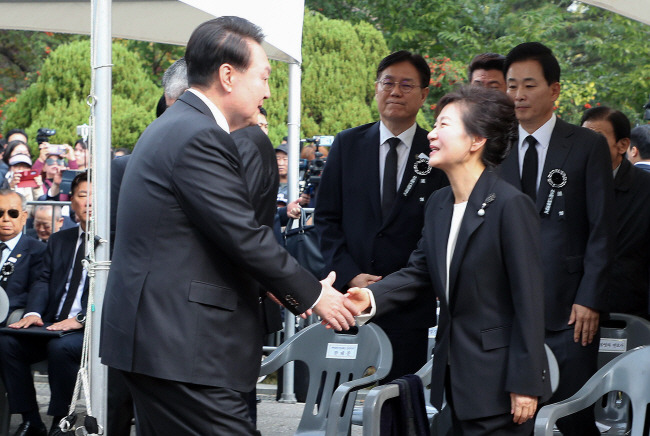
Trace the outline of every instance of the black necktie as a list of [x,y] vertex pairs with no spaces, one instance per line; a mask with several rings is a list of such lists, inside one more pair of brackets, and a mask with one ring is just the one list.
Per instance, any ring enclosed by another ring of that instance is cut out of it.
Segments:
[[525,140],[528,144],[528,148],[525,154],[523,164],[521,181],[522,187],[522,191],[531,197],[535,203],[536,199],[538,166],[538,156],[536,148],[537,140],[530,134]]
[[385,159],[384,172],[382,188],[382,211],[383,219],[387,218],[393,206],[396,195],[397,187],[397,153],[396,149],[400,142],[399,138],[394,137],[387,140],[390,146],[390,148]]
[[82,240],[77,251],[74,261],[72,275],[70,283],[66,297],[60,313],[58,317],[58,321],[67,319],[77,294],[78,289],[81,281],[82,273],[82,261],[85,256],[85,233],[82,232],[81,237]]
[[6,243],[2,242],[1,244],[0,242],[0,257],[1,257],[5,249],[9,248]]

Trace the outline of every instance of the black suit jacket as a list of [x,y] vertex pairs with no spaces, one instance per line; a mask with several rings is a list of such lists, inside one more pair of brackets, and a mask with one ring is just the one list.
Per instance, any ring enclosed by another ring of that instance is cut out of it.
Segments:
[[627,159],[623,159],[614,180],[615,190],[616,228],[616,252],[611,272],[611,277],[609,289],[609,308],[611,312],[626,313],[649,318],[648,295],[650,288],[650,173],[632,165]]
[[248,392],[253,388],[259,371],[262,342],[258,282],[276,295],[288,309],[298,314],[311,307],[318,297],[321,289],[320,283],[297,263],[277,242],[270,228],[257,223],[251,203],[240,156],[230,135],[219,127],[208,107],[192,91],[188,91],[146,129],[137,144],[127,166],[120,192],[114,253],[104,301],[100,351],[103,363],[121,370],[134,372],[174,381],[224,387]]
[[[431,301],[439,300],[441,304],[432,375],[432,404],[441,409],[446,373],[448,367],[455,411],[459,419],[468,420],[510,412],[510,392],[538,396],[544,400],[550,396],[550,383],[544,345],[542,270],[539,245],[539,220],[530,199],[486,169],[471,193],[460,228],[449,271],[449,302],[444,294],[447,277],[446,257],[454,200],[451,188],[444,188],[432,195],[426,205],[424,228],[418,247],[411,256],[407,267],[370,286],[374,294],[378,316],[391,311],[403,311],[404,304],[425,295]],[[494,200],[485,207],[483,217],[478,212],[489,195],[494,195]]]
[[[378,122],[346,130],[337,135],[329,153],[320,184],[315,213],[315,223],[321,238],[321,250],[325,260],[327,272],[334,270],[337,276],[335,286],[339,290],[346,290],[348,282],[358,274],[363,273],[385,276],[405,266],[420,237],[423,223],[423,211],[425,203],[431,193],[448,184],[445,173],[432,167],[430,174],[421,176],[415,173],[414,164],[418,155],[423,152],[427,157],[430,151],[426,130],[417,127],[403,177],[393,209],[386,219],[382,219],[380,194],[379,159],[380,135]],[[413,302],[407,326],[403,316],[398,313],[388,314],[382,322],[382,326],[411,327],[429,327],[435,324],[435,301]]]
[[[41,274],[30,290],[26,307],[24,313],[35,312],[40,314],[44,322],[55,322],[59,306],[65,292],[65,286],[74,260],[76,247],[79,237],[79,227],[75,227],[53,233],[49,238],[43,259]],[[89,283],[88,277],[84,285],[84,292],[82,298],[82,313],[86,312],[87,294]]]
[[9,300],[9,314],[17,308],[23,308],[27,305],[28,294],[32,285],[39,277],[41,272],[43,257],[46,248],[46,244],[35,239],[31,238],[26,235],[22,235],[9,257],[17,259],[14,265],[14,272],[8,277],[7,282],[2,285],[7,293]]
[[[536,208],[541,218],[541,236],[545,286],[546,328],[555,331],[574,328],[568,323],[573,303],[608,313],[607,288],[614,244],[613,182],[610,156],[608,146],[604,137],[588,129],[571,125],[558,118],[551,137],[537,195]],[[501,165],[501,176],[520,190],[521,185],[517,147],[515,147]],[[562,188],[562,196],[556,196],[547,216],[544,212],[551,188],[547,180],[548,173],[556,168],[565,172],[567,177],[566,186]]]
[[[273,228],[277,208],[276,204],[279,181],[278,169],[275,150],[268,136],[257,126],[251,126],[232,132],[231,136],[234,140],[242,160],[251,202],[255,212],[255,217],[260,224]],[[264,290],[262,288],[261,305],[264,326],[264,333],[272,333],[282,329],[282,318],[279,305],[266,297]]]

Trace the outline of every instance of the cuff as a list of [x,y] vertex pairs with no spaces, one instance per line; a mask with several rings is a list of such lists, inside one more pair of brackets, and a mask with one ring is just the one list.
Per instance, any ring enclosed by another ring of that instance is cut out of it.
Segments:
[[366,288],[361,289],[367,292],[370,300],[370,311],[366,313],[363,313],[355,318],[357,326],[363,326],[368,322],[375,316],[376,312],[376,304],[373,293],[370,289]]

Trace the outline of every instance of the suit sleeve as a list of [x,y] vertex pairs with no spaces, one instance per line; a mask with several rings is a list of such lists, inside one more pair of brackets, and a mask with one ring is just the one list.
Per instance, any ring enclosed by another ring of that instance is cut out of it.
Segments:
[[275,295],[295,314],[302,313],[313,305],[320,294],[321,286],[317,279],[301,266],[278,244],[270,227],[259,225],[256,220],[241,166],[241,160],[234,143],[228,134],[219,129],[212,128],[199,131],[182,147],[181,155],[177,158],[173,170],[172,189],[187,217],[209,242],[214,244],[229,255],[233,261]]
[[345,234],[343,230],[343,203],[342,194],[343,186],[342,149],[341,134],[338,134],[332,144],[322,176],[316,201],[315,224],[320,236],[320,247],[325,263],[327,272],[334,270],[337,275],[335,287],[341,290],[352,279],[363,272],[354,260],[348,250]]
[[607,302],[607,287],[610,268],[613,260],[615,227],[614,210],[614,190],[610,156],[608,146],[604,138],[598,135],[596,144],[590,147],[586,168],[586,190],[585,197],[589,227],[589,235],[584,256],[584,273],[577,291],[575,303],[601,311],[608,311]]
[[514,314],[509,350],[507,377],[505,388],[507,392],[542,397],[546,395],[543,372],[546,368],[546,355],[544,349],[544,321],[543,274],[541,257],[540,222],[533,204],[528,198],[521,194],[510,199],[504,207],[501,222],[501,242],[506,270],[510,285]]

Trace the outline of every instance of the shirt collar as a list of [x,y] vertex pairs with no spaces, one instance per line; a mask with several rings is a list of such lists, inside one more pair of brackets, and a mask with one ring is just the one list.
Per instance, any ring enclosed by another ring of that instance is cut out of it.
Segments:
[[393,137],[397,137],[405,144],[407,148],[410,148],[417,128],[417,123],[415,123],[409,128],[400,134],[396,136],[390,132],[390,130],[386,127],[382,121],[380,121],[380,145],[384,144],[387,140]]
[[12,250],[13,251],[19,241],[22,236],[22,232],[18,234],[18,235],[11,239],[5,242],[11,253]]
[[519,150],[522,151],[522,147],[525,140],[527,136],[532,135],[536,139],[538,143],[542,148],[546,148],[549,146],[552,133],[556,123],[557,118],[554,112],[550,119],[544,124],[531,134],[527,132],[519,125],[518,129],[519,133]]
[[194,94],[202,100],[208,107],[213,115],[214,118],[218,125],[226,132],[230,133],[229,125],[224,115],[214,103],[206,96],[198,90],[193,88],[187,89]]

